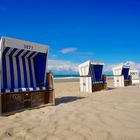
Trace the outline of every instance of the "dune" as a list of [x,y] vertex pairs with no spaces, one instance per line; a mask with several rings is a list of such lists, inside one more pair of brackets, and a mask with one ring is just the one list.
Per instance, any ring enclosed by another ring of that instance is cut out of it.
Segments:
[[111,79],[109,82],[109,89],[107,90],[96,92],[91,94],[79,92],[79,81],[61,82],[55,82],[56,106],[48,106],[37,109],[28,110],[6,117],[0,117],[0,139],[3,140],[50,140],[140,140],[140,85],[135,86],[131,86],[123,88],[113,88]]

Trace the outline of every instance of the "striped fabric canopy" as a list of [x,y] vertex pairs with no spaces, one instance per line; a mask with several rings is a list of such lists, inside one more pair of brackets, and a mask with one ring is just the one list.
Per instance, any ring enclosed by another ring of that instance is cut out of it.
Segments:
[[[46,75],[46,67],[47,53],[40,52],[27,50],[23,49],[8,47],[7,46],[3,48],[2,56],[1,57],[2,61],[1,62],[2,69],[1,70],[1,92],[9,91],[9,90],[14,92],[15,91],[25,91],[25,89],[30,90],[34,90],[39,89],[39,85],[46,82],[45,73]],[[42,90],[47,88],[45,88],[45,87],[41,87]]]
[[[32,87],[36,87],[40,82],[44,83],[45,67],[46,67],[45,63],[46,59],[46,54],[35,52],[23,50],[16,49],[14,48],[6,47],[3,52],[2,59],[2,88],[8,89],[11,88],[17,88]],[[37,64],[39,58],[40,62],[38,63]],[[38,73],[42,73],[44,75],[42,75]],[[38,75],[38,74],[41,76],[40,78]],[[45,59],[45,61],[42,60]],[[42,62],[42,66],[41,64]]]

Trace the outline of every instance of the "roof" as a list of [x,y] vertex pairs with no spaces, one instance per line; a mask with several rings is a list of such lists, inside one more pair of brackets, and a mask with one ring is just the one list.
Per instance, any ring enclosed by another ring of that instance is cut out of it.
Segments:
[[104,63],[92,60],[89,60],[79,65],[79,68],[83,67],[88,66],[91,64],[92,65],[104,65]]
[[46,53],[48,50],[48,46],[47,45],[43,45],[38,43],[35,43],[27,41],[17,39],[13,38],[6,37],[2,37],[1,40],[4,41],[4,47],[9,47],[14,48],[27,50],[39,52]]
[[126,65],[119,65],[115,67],[113,67],[113,70],[121,69],[126,68],[130,68],[130,66]]
[[139,72],[139,70],[137,69],[130,69],[129,72]]
[[104,63],[90,60],[87,61],[79,65],[79,70],[80,76],[87,76],[89,74],[90,66],[92,65],[96,65],[94,66],[98,65],[103,66],[104,64]]

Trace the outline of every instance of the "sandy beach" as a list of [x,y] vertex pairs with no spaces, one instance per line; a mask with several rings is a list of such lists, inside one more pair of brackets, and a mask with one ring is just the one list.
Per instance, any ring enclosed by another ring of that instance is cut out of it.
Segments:
[[69,82],[59,81],[55,82],[56,106],[48,106],[38,109],[27,110],[7,117],[0,117],[0,140],[140,140],[140,85],[135,86],[131,86],[123,88],[113,88],[111,79],[109,82],[109,88],[108,90],[96,92],[92,94],[82,93],[79,92],[79,82],[70,80]]

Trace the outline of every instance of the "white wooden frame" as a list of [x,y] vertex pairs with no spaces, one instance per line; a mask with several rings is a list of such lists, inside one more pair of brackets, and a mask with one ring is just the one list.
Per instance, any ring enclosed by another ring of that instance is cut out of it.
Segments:
[[124,75],[122,75],[122,72],[123,68],[127,68],[130,69],[130,67],[125,65],[120,65],[118,66],[117,66],[113,68],[114,82],[114,86],[117,87],[124,87],[125,86],[124,79]]

